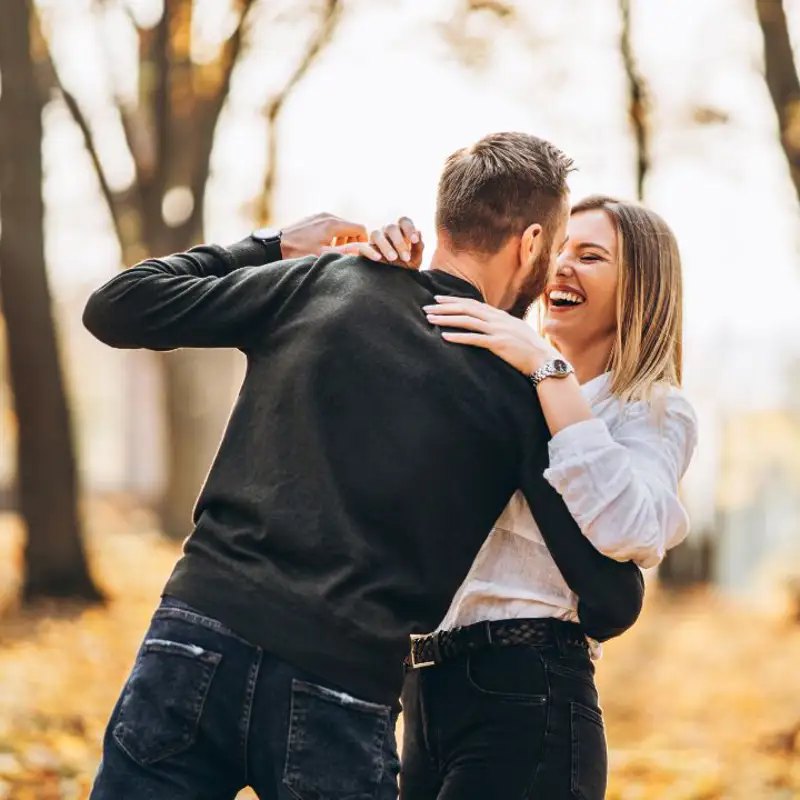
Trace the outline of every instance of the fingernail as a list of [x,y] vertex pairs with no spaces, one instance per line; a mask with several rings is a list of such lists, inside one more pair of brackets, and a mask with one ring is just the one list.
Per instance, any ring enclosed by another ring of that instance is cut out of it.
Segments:
[[397,260],[398,256],[396,252],[390,250],[388,256],[390,260]]
[[410,241],[414,244],[418,243],[419,241],[419,235],[415,233],[413,233],[410,237]]
[[402,260],[406,262],[410,261],[410,254],[407,252],[403,252],[401,255]]

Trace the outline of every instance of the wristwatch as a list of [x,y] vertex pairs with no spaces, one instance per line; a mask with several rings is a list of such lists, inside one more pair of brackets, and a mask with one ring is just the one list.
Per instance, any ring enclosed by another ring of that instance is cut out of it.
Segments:
[[548,378],[555,378],[562,379],[574,373],[574,369],[570,363],[563,359],[559,358],[555,358],[546,362],[528,377],[535,388],[544,380]]
[[269,262],[282,260],[281,240],[282,232],[280,229],[265,227],[256,230],[251,233],[251,238],[261,243],[266,250]]

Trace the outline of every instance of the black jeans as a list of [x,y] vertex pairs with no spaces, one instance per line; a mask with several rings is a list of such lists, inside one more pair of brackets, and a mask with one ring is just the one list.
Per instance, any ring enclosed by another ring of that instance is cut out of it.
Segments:
[[337,800],[396,800],[398,764],[394,731],[397,716],[388,708],[351,697],[246,642],[214,620],[173,599],[165,598],[154,616],[131,673],[106,729],[102,760],[90,798],[96,800],[232,800],[243,787],[251,785],[263,800]]
[[594,681],[594,669],[587,652],[560,642],[554,645],[491,648],[407,673],[403,694],[404,727],[400,789],[401,800],[562,800],[601,800],[606,792],[607,756],[604,728]]

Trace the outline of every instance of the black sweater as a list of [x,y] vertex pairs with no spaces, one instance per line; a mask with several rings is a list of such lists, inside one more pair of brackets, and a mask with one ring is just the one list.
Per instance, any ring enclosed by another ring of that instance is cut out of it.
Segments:
[[559,496],[544,479],[549,434],[534,390],[526,378],[486,350],[450,344],[427,321],[421,307],[439,293],[482,299],[473,285],[439,271],[413,272],[356,258],[328,255],[263,265],[262,246],[247,239],[230,248],[203,245],[183,254],[149,260],[119,274],[91,296],[84,313],[84,325],[101,341],[119,348],[233,347],[247,354],[247,372],[219,450],[194,512],[195,527],[164,590],[225,624],[251,642],[357,696],[385,704],[397,703],[409,633],[431,631],[441,620],[487,534],[517,487],[522,489],[557,564],[580,601],[579,611],[585,632],[603,641],[633,625],[641,607],[644,586],[637,566],[604,558],[583,536]]

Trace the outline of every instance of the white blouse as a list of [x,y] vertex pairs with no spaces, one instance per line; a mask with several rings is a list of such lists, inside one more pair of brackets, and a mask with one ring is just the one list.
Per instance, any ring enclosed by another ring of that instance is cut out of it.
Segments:
[[[680,543],[689,534],[689,518],[678,497],[678,484],[688,467],[697,441],[697,419],[690,403],[678,388],[670,388],[660,414],[644,401],[623,404],[609,393],[610,375],[606,373],[581,386],[596,418],[567,427],[553,437],[549,446],[550,465],[544,476],[561,495],[583,533],[601,553],[620,561],[633,560],[642,568],[656,567],[668,549]],[[548,550],[524,497],[518,491],[495,524],[439,628],[448,629],[487,620],[552,617],[577,622],[577,597],[569,589]]]

